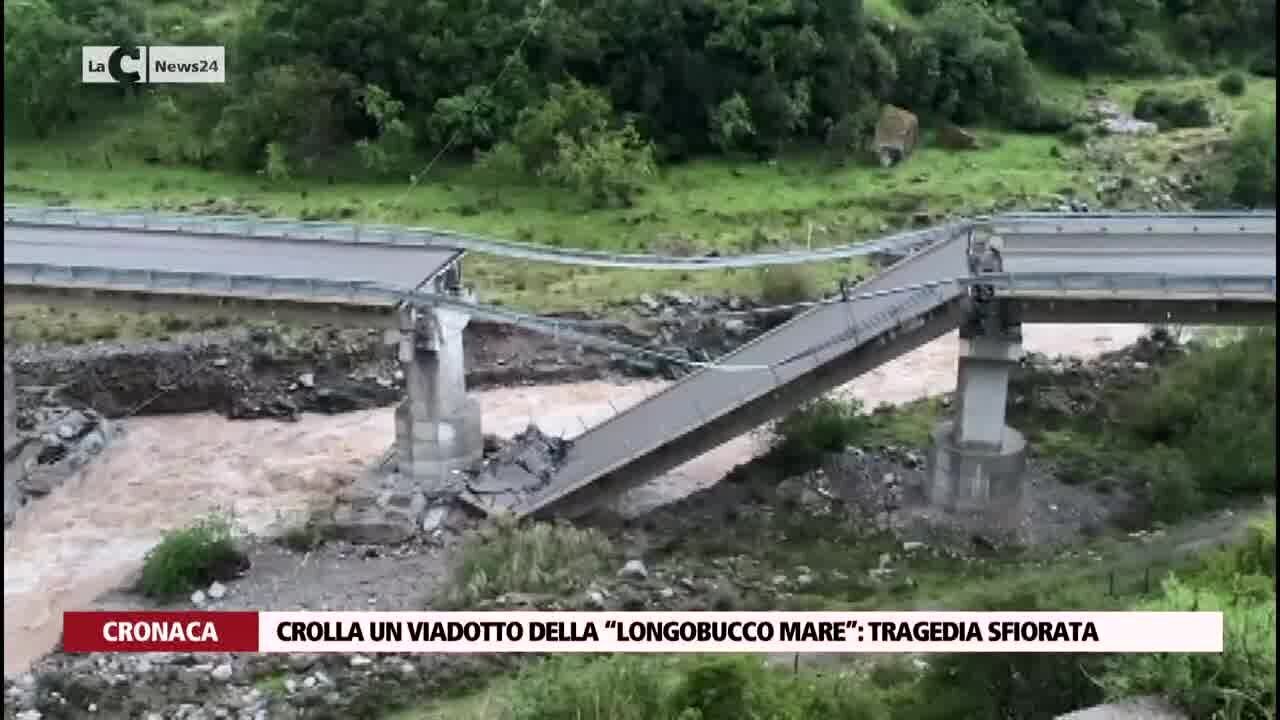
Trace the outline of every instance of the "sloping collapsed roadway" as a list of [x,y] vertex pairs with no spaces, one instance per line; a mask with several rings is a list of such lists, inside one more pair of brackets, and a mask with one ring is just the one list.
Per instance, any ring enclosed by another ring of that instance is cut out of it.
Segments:
[[[233,218],[184,217],[9,206],[5,210],[5,302],[93,304],[144,310],[216,305],[240,315],[375,325],[395,330],[406,371],[407,397],[397,410],[396,469],[432,494],[459,494],[482,508],[524,515],[581,515],[622,490],[644,482],[957,327],[962,339],[955,416],[936,427],[930,452],[928,496],[941,507],[959,510],[999,509],[1020,498],[1026,440],[1004,422],[1008,375],[1021,356],[1021,323],[1119,322],[1241,325],[1275,322],[1275,213],[1147,214],[1010,214],[961,222],[868,243],[811,251],[728,257],[683,258],[570,251],[427,230]],[[461,258],[469,250],[524,260],[618,268],[691,270],[803,263],[875,253],[904,253],[908,256],[857,287],[842,301],[821,303],[725,357],[701,366],[661,392],[580,434],[554,471],[535,475],[513,465],[483,484],[467,486],[458,472],[478,460],[482,449],[479,406],[466,395],[461,332],[471,317],[494,319],[617,350],[619,345],[559,321],[477,304],[461,287]]]

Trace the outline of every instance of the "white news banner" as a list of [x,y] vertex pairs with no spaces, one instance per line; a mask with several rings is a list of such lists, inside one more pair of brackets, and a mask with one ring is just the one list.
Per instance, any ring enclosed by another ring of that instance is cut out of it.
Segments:
[[510,612],[259,612],[257,652],[396,652],[495,653],[510,652],[763,653],[1072,652],[1128,653],[1137,652],[1221,652],[1223,647],[1223,615],[1216,612]]

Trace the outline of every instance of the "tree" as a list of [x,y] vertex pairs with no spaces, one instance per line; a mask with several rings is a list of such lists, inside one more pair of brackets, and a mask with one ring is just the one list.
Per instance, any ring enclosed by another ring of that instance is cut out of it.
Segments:
[[1010,120],[1035,100],[1032,68],[1016,28],[977,0],[946,0],[922,19],[920,33],[904,34],[900,41],[899,104],[924,112],[932,112],[956,123],[971,123],[986,118]]
[[588,197],[594,206],[627,205],[646,181],[656,173],[654,149],[631,123],[615,126],[612,104],[601,92],[573,80],[566,84],[553,85],[549,95],[543,102],[522,112],[509,142],[501,143],[482,157],[482,165],[491,172],[522,171],[564,186]]
[[1276,201],[1276,174],[1277,152],[1275,112],[1258,112],[1250,116],[1237,132],[1228,149],[1226,161],[1217,163],[1207,177],[1204,192],[1206,204],[1212,207],[1232,205],[1254,208],[1274,208]]
[[1101,70],[1133,72],[1160,72],[1168,69],[1171,60],[1157,37],[1142,30],[1157,25],[1162,7],[1162,0],[1008,0],[1029,53],[1066,72],[1080,74]]
[[563,134],[557,136],[558,151],[555,160],[543,167],[541,174],[588,197],[593,207],[605,207],[617,205],[629,206],[633,196],[657,173],[652,146],[641,138],[633,125],[628,124],[619,129],[600,129],[576,138]]
[[356,147],[366,167],[377,172],[386,172],[395,162],[405,160],[412,153],[414,134],[412,128],[402,120],[404,104],[376,85],[369,85],[359,94],[358,101],[365,114],[375,121],[377,128],[377,138],[360,138]]
[[292,165],[303,167],[349,143],[352,139],[350,129],[355,103],[351,100],[356,93],[355,80],[347,75],[328,68],[311,65],[286,65],[267,68],[254,76],[243,91],[236,93],[222,111],[213,133],[213,143],[225,160],[242,169],[261,170],[268,143],[278,143]]
[[1191,56],[1208,59],[1219,58],[1238,61],[1255,59],[1269,54],[1273,63],[1276,38],[1276,0],[1165,0],[1167,12],[1172,21],[1173,30],[1172,34],[1180,49]]
[[4,46],[5,80],[4,87],[5,109],[5,133],[32,133],[41,138],[73,118],[80,96],[80,46],[85,37],[83,32],[59,15],[47,0],[26,0],[22,2],[6,2],[4,8],[5,35]]

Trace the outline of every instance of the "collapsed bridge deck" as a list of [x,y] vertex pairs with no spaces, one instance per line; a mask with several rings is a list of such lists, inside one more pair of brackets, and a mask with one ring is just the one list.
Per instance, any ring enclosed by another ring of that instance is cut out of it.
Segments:
[[[1275,322],[1275,214],[1132,214],[1105,215],[1017,214],[947,226],[875,247],[924,247],[856,288],[847,302],[823,303],[577,437],[550,479],[537,486],[512,478],[520,492],[495,492],[482,503],[520,515],[577,514],[588,510],[604,497],[647,480],[768,421],[790,409],[958,327],[972,310],[969,289],[976,282],[992,286],[1029,322],[1245,323]],[[187,233],[187,220],[155,224],[107,220],[43,223],[38,212],[23,214],[6,207],[6,294],[30,300],[87,289],[104,295],[71,295],[72,301],[111,300],[113,292],[258,299],[265,303],[317,300],[387,311],[410,305],[501,317],[505,311],[445,297],[422,286],[478,241],[441,234],[439,247],[427,239],[382,241],[348,228],[335,240],[327,226],[309,234],[305,223],[277,238],[235,229],[259,227],[243,221],[217,233]],[[690,261],[652,256],[610,256],[481,242],[484,250],[517,258],[643,269],[682,267]],[[691,264],[693,269],[781,264],[861,253],[847,246],[839,251],[721,258]],[[972,242],[979,233],[1003,238],[1003,273],[975,277]]]

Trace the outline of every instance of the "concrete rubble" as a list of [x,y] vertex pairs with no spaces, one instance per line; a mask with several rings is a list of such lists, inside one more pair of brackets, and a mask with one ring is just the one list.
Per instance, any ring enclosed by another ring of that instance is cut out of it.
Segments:
[[499,446],[482,460],[465,481],[466,492],[463,499],[470,504],[488,512],[510,507],[524,497],[546,486],[565,457],[571,445],[570,441],[548,435],[531,423],[525,430]]
[[105,449],[117,430],[110,422],[92,410],[71,408],[55,404],[24,408],[16,414],[14,437],[6,437],[6,448],[4,525],[8,527],[13,522],[21,508],[34,499],[47,495]]
[[243,720],[372,717],[386,705],[387,697],[424,697],[513,666],[520,661],[498,656],[382,655],[373,658],[343,655],[235,655],[175,653],[128,654],[67,654],[53,653],[26,673],[5,679],[5,717],[20,720],[48,720],[77,717],[201,720],[220,718]]

